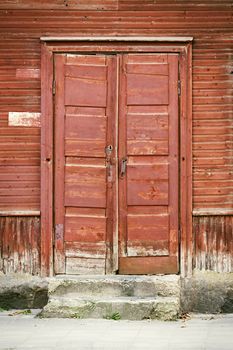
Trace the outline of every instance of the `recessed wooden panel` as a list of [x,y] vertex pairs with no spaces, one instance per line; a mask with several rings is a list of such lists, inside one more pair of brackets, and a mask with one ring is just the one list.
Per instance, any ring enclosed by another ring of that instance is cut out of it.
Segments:
[[128,205],[168,205],[168,183],[169,182],[165,181],[144,180],[136,182],[128,181],[128,190],[127,195]]
[[149,241],[155,239],[155,238],[159,240],[164,240],[168,239],[169,219],[169,215],[152,215],[140,214],[138,215],[128,215],[127,219],[128,231],[128,240],[140,240]]
[[147,74],[127,74],[127,105],[145,105],[168,104],[168,77],[160,75],[150,75],[149,70]]
[[127,139],[144,139],[148,140],[159,139],[168,139],[168,115],[147,115],[139,114],[137,115],[127,115]]
[[66,78],[65,85],[65,105],[94,106],[102,107],[106,106],[107,88],[106,81],[102,80],[87,79],[73,78]]
[[137,215],[136,214],[127,216],[127,226],[128,230],[127,243],[127,251],[129,256],[150,256],[169,255],[169,219],[168,214],[164,213],[159,215],[147,214],[142,214],[143,210]]
[[163,155],[168,154],[168,115],[129,114],[127,117],[127,150],[128,154],[154,155],[153,154],[159,155]]
[[134,275],[149,274],[173,274],[177,273],[178,269],[178,264],[177,257],[161,256],[147,256],[145,257],[121,257],[119,260],[119,273],[122,274]]
[[91,167],[66,166],[65,175],[65,193],[64,202],[65,206],[93,207],[106,207],[106,172],[105,168]]
[[82,217],[66,216],[65,219],[65,242],[98,242],[105,241],[106,237],[106,218],[102,217],[96,217],[86,216]]
[[106,129],[106,117],[84,116],[79,116],[67,115],[66,113],[65,130],[65,137],[71,139],[69,138],[73,138],[79,140],[92,139],[94,144],[96,139],[97,140],[101,140],[105,137]]

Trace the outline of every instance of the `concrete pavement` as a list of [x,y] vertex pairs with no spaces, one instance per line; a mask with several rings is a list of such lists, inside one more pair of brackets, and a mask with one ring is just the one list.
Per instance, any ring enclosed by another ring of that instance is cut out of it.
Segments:
[[60,350],[64,349],[91,350],[150,350],[154,349],[163,350],[233,350],[233,314],[227,315],[192,315],[190,319],[166,322],[145,320],[143,321],[126,321],[82,319],[43,319],[35,318],[36,310],[31,314],[22,314],[12,311],[0,312],[0,350],[13,350],[17,349],[32,350]]

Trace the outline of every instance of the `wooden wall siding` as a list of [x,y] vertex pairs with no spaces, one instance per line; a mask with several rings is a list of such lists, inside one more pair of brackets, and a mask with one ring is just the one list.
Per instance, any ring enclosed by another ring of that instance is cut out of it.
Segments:
[[0,239],[0,269],[5,273],[20,272],[29,273],[35,275],[40,273],[40,221],[38,217],[0,217],[0,230],[1,234]]
[[37,72],[40,66],[40,46],[37,41],[28,39],[26,43],[21,40],[7,40],[0,43],[0,148],[0,211],[7,210],[40,210],[40,128],[17,127],[8,125],[8,112],[40,112],[40,77]]
[[2,0],[0,4],[0,131],[1,135],[0,152],[0,169],[1,173],[0,186],[0,207],[39,209],[39,159],[40,153],[39,128],[7,127],[7,112],[40,112],[40,79],[38,74],[40,67],[40,36],[51,35],[165,35],[194,36],[193,55],[193,108],[194,208],[233,208],[233,173],[232,104],[233,70],[232,63],[233,49],[232,0],[176,0],[159,0],[155,2],[151,0],[91,0],[56,0],[50,1]]
[[193,261],[193,268],[200,270],[210,270],[218,272],[232,272],[233,270],[233,218],[232,216],[208,216],[202,217],[198,216],[193,218],[193,246],[194,250]]

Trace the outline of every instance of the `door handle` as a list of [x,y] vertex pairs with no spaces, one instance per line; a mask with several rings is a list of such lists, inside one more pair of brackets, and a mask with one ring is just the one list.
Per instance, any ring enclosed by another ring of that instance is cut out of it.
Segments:
[[127,158],[126,157],[122,158],[122,159],[120,163],[120,177],[123,178],[125,176],[127,163]]
[[111,155],[113,150],[113,146],[112,145],[108,145],[105,149],[106,157],[106,161],[107,177],[107,182],[112,182],[112,160]]

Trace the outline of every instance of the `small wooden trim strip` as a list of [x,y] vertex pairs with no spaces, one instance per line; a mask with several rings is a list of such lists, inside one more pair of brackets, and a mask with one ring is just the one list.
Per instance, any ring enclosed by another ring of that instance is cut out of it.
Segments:
[[116,41],[118,42],[123,41],[127,42],[131,41],[138,42],[140,41],[145,42],[188,42],[193,41],[193,37],[181,37],[179,36],[175,37],[171,36],[167,37],[157,37],[134,36],[136,37],[128,36],[110,36],[106,37],[102,36],[88,37],[90,36],[76,37],[50,37],[42,36],[39,40],[48,42],[55,41],[71,41],[69,42],[78,41],[92,41],[90,42],[99,41]]
[[6,211],[8,210],[4,211],[5,210],[1,211],[0,212],[0,216],[5,216],[3,217],[12,216],[40,216],[40,211],[34,210],[30,210],[14,211]]
[[233,215],[233,209],[229,208],[208,208],[204,209],[196,209],[192,211],[193,216],[216,216]]

